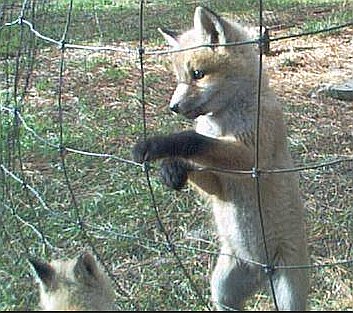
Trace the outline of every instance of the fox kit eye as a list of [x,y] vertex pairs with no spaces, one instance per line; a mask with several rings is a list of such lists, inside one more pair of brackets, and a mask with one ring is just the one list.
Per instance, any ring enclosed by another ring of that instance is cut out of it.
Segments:
[[197,80],[202,79],[205,75],[204,71],[202,70],[194,70],[192,73],[192,75],[193,79]]

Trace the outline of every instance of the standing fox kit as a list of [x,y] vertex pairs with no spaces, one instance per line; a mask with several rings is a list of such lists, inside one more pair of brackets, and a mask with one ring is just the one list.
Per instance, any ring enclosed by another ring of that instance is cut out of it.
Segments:
[[[210,170],[206,168],[221,168],[227,170],[252,170],[255,160],[255,141],[259,70],[257,53],[253,45],[219,46],[226,43],[249,40],[249,35],[243,26],[225,20],[206,8],[197,7],[194,16],[194,27],[177,37],[173,32],[159,30],[173,49],[182,49],[199,45],[209,45],[201,48],[172,53],[172,62],[178,83],[170,102],[170,110],[196,121],[196,129],[162,136],[155,136],[136,144],[133,150],[134,159],[139,162],[162,160],[161,177],[167,185],[175,189],[180,189],[189,181],[210,202],[220,242],[220,252],[211,280],[212,299],[218,309],[242,309],[246,300],[263,287],[269,288],[269,278],[263,267],[253,263],[268,264],[262,234],[255,179],[249,175],[240,175]],[[300,197],[297,173],[266,174],[259,171],[259,194],[269,266],[284,266],[303,265],[308,263],[306,238],[303,217],[303,206]],[[259,169],[278,169],[291,168],[293,164],[286,142],[286,130],[281,106],[268,84],[264,71],[260,97],[261,103],[259,127]],[[276,268],[272,273],[273,287],[278,310],[305,310],[308,288],[308,272],[304,269]],[[194,171],[194,167],[205,167],[207,171]]]
[[112,310],[115,296],[111,283],[108,277],[90,253],[82,253],[79,257],[65,261],[63,260],[56,260],[49,263],[33,259],[29,261],[32,265],[39,282],[40,290],[40,304],[43,310],[66,310],[95,311]]

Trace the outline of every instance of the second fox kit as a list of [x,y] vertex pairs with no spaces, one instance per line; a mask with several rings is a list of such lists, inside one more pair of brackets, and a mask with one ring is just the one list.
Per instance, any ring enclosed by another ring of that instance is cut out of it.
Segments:
[[115,295],[111,282],[106,274],[91,254],[86,252],[76,258],[68,260],[56,260],[49,263],[34,259],[30,260],[39,282],[40,290],[40,304],[42,309],[53,311],[59,310],[70,311],[78,310],[83,311],[94,311],[113,310],[113,306]]
[[[259,66],[256,51],[252,45],[212,46],[172,54],[172,62],[177,80],[177,86],[170,102],[171,110],[196,121],[196,129],[162,136],[152,137],[135,145],[133,153],[135,160],[141,162],[162,159],[161,175],[166,184],[175,189],[180,189],[188,181],[208,199],[212,208],[220,243],[220,253],[212,277],[211,286],[212,298],[218,309],[242,309],[245,301],[263,287],[269,288],[269,279],[263,267],[246,261],[249,260],[266,264],[266,254],[262,235],[255,180],[251,175],[239,175],[213,171],[194,171],[193,166],[241,170],[250,170],[254,167],[255,151],[256,114],[257,110]],[[268,174],[260,172],[260,183],[259,196],[261,203],[264,231],[270,266],[308,265],[306,237],[303,216],[303,207],[299,190],[297,173]],[[294,167],[285,139],[287,135],[281,106],[269,86],[263,70],[260,99],[261,105],[259,127],[259,151],[258,168],[263,169],[281,169]],[[194,16],[194,27],[178,36],[169,31],[160,30],[169,45],[177,50],[193,46],[245,41],[249,39],[247,31],[242,26],[227,21],[205,7],[197,7]],[[275,297],[279,310],[305,310],[308,288],[308,272],[304,269],[282,269],[274,269],[272,275]]]

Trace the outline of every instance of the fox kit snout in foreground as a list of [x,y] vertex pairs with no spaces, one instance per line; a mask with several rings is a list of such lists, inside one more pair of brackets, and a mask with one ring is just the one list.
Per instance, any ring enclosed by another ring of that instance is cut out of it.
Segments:
[[34,259],[30,260],[39,282],[40,290],[40,305],[43,310],[66,310],[95,311],[112,310],[115,296],[111,283],[108,277],[90,253],[84,253],[78,257],[67,261],[61,260],[56,260],[48,263]]
[[[213,301],[218,309],[242,309],[245,301],[263,287],[269,287],[269,280],[264,268],[246,261],[250,260],[266,264],[266,256],[261,228],[255,180],[251,175],[238,175],[214,171],[192,171],[194,166],[222,168],[228,170],[250,170],[254,167],[255,153],[255,132],[258,92],[258,58],[255,47],[251,45],[209,46],[172,54],[172,61],[177,80],[177,86],[169,104],[172,110],[196,121],[196,129],[162,136],[152,137],[135,145],[133,152],[135,160],[140,162],[162,160],[161,175],[166,185],[179,190],[188,181],[208,199],[212,208],[220,242],[220,253],[212,275],[211,288]],[[278,266],[308,265],[306,237],[303,216],[303,207],[299,191],[297,173],[287,173],[277,174],[259,173],[259,196],[261,203],[264,230],[270,265]],[[259,153],[258,168],[263,169],[278,169],[291,168],[293,164],[286,142],[286,130],[281,106],[267,83],[266,72],[262,72],[261,97],[259,128]],[[206,8],[197,7],[194,16],[194,27],[178,36],[171,32],[160,30],[167,42],[176,50],[194,46],[246,41],[250,37],[243,26],[225,20]],[[308,288],[308,272],[304,269],[279,269],[274,270],[272,277],[276,301],[280,310],[305,310]]]

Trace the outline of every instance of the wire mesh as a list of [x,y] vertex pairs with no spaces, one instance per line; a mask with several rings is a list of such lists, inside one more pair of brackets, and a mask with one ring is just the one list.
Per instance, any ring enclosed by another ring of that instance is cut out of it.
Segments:
[[[194,4],[178,1],[171,3],[163,1],[130,1],[128,6],[124,1],[93,1],[88,3],[71,1],[28,1],[5,1],[1,4],[0,29],[0,47],[0,100],[1,132],[0,175],[2,194],[1,214],[3,255],[1,275],[6,283],[2,288],[5,308],[21,307],[33,308],[34,291],[30,291],[25,299],[19,301],[20,293],[15,291],[16,299],[11,299],[15,286],[31,285],[26,259],[27,255],[68,256],[83,248],[92,250],[115,281],[119,297],[118,308],[145,309],[181,307],[205,309],[211,307],[208,291],[208,278],[217,252],[216,239],[212,233],[207,209],[189,189],[183,195],[166,192],[155,177],[156,169],[132,161],[127,151],[141,133],[145,138],[160,126],[160,116],[166,119],[169,129],[190,125],[181,119],[168,117],[163,108],[173,85],[172,76],[162,70],[163,55],[179,52],[148,44],[150,40],[158,40],[156,29],[167,21],[170,28],[181,30],[192,21]],[[346,288],[352,288],[352,206],[352,161],[351,138],[347,132],[342,151],[334,151],[323,158],[311,158],[308,151],[302,165],[289,169],[259,169],[256,160],[253,172],[199,167],[199,171],[221,171],[239,175],[279,175],[284,172],[305,171],[305,199],[310,208],[323,211],[320,217],[320,231],[316,233],[317,224],[311,231],[311,245],[316,253],[313,264],[274,268],[334,269],[345,274]],[[353,4],[343,1],[283,5],[283,1],[249,1],[248,6],[232,1],[200,1],[220,13],[236,12],[229,17],[247,21],[270,30],[269,43],[342,29],[352,29],[352,15],[347,14]],[[154,72],[167,76],[168,84],[162,90]],[[248,42],[230,43],[234,45],[262,44],[263,37],[256,37]],[[327,192],[312,187],[326,180]],[[251,260],[243,260],[265,269],[270,265]],[[330,213],[330,206],[336,198],[338,202],[336,211]],[[320,22],[314,23],[313,14]],[[141,177],[141,167],[146,177]]]

